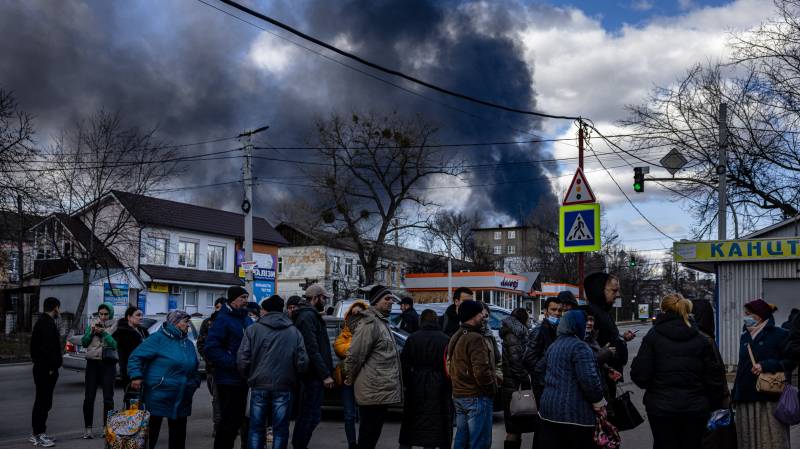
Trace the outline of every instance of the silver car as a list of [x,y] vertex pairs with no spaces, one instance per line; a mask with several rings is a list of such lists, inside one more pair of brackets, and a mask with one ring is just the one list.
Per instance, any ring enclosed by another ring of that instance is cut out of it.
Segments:
[[[63,361],[63,368],[78,371],[85,371],[86,367],[85,349],[81,344],[82,334],[75,334],[67,339]],[[142,319],[141,327],[147,329],[149,334],[151,335],[160,330],[167,316],[156,316],[154,317],[146,317]],[[204,318],[200,317],[191,317],[188,337],[195,347],[197,353],[197,348],[196,344],[199,333],[198,332]],[[199,371],[205,374],[205,362],[198,352],[197,354],[199,362]]]

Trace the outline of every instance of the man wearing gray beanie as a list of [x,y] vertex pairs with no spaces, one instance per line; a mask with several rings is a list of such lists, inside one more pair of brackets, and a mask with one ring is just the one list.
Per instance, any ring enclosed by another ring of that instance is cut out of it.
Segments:
[[380,437],[389,406],[402,403],[402,377],[400,357],[388,320],[393,305],[398,299],[386,286],[377,285],[370,290],[368,297],[371,307],[364,312],[352,340],[347,357],[343,362],[346,375],[345,384],[354,386],[355,398],[359,406],[361,422],[359,428],[358,449],[374,449]]

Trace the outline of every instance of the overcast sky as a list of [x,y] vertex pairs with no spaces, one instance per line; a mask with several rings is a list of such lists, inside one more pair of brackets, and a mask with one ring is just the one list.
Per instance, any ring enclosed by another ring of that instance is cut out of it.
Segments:
[[[420,113],[440,127],[439,142],[481,142],[576,137],[570,121],[541,121],[524,116],[502,113],[448,98],[394,79],[405,91],[374,78],[391,79],[358,66],[372,77],[341,64],[342,59],[212,0],[213,8],[197,0],[145,0],[134,2],[25,0],[0,3],[0,87],[14,91],[21,106],[36,116],[37,140],[43,146],[62,129],[99,108],[120,111],[131,123],[158,128],[160,136],[179,144],[235,135],[247,127],[271,126],[257,141],[277,147],[313,143],[314,122],[333,113],[397,111],[404,114]],[[625,105],[641,103],[653,87],[674,83],[693,63],[727,59],[725,43],[731,31],[753,28],[773,12],[768,0],[616,0],[534,1],[518,0],[477,2],[448,0],[300,1],[246,1],[250,6],[346,50],[451,89],[518,108],[591,118],[605,134],[616,133],[615,122],[625,117]],[[461,179],[429,186],[433,198],[453,209],[483,210],[487,225],[516,222],[541,200],[559,202],[576,164],[571,160],[556,164],[521,163],[469,173]],[[644,223],[594,161],[587,161],[588,178],[607,213],[608,223],[616,228],[630,247],[646,250],[666,247],[670,242]],[[692,224],[685,206],[651,184],[644,195],[631,192],[632,168],[613,169],[614,176],[651,220],[673,238],[689,238]],[[255,171],[260,183],[256,192],[257,214],[268,216],[275,202],[309,194],[303,184],[307,166],[258,160]],[[482,147],[454,150],[452,158],[472,163],[504,163],[576,156],[574,141],[553,144]],[[191,186],[231,181],[240,176],[239,160],[193,163],[189,172],[172,186]],[[234,209],[241,199],[241,187],[229,185],[163,194],[174,199]],[[184,152],[212,152],[238,146],[234,140],[186,148]],[[288,159],[305,159],[302,151],[262,150],[259,154]],[[607,166],[620,167],[626,162],[607,157]],[[654,152],[646,157],[655,161],[664,153]],[[267,30],[240,21],[232,14]]]

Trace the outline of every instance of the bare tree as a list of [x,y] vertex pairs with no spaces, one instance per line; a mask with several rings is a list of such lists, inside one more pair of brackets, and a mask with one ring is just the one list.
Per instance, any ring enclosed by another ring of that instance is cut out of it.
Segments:
[[475,257],[476,250],[474,238],[474,230],[480,226],[480,218],[476,212],[470,213],[455,211],[448,209],[443,209],[434,214],[428,221],[423,238],[426,242],[427,249],[431,252],[438,252],[461,261],[469,261]]
[[48,236],[61,257],[68,259],[83,272],[83,289],[75,313],[74,328],[78,329],[87,301],[92,271],[109,268],[109,252],[124,266],[133,266],[138,256],[138,229],[131,212],[108,200],[113,191],[122,191],[140,195],[147,195],[178,171],[175,150],[156,141],[153,130],[144,131],[134,127],[126,127],[119,114],[100,111],[62,136],[53,148],[48,175],[52,202],[64,218],[80,220],[88,231],[88,235],[81,239],[82,249],[70,247],[68,252],[60,240],[65,237],[54,229]]
[[33,140],[34,136],[33,119],[31,115],[21,109],[12,93],[0,88],[0,209],[15,210],[16,199],[18,195],[27,194],[33,185],[30,181],[30,177],[26,176],[27,172],[34,165],[37,154]]
[[423,229],[427,223],[419,211],[434,205],[425,195],[424,186],[439,176],[459,175],[460,169],[447,161],[442,151],[429,147],[437,130],[419,116],[404,118],[395,113],[387,116],[372,114],[361,116],[354,114],[347,120],[335,114],[329,120],[317,122],[321,157],[327,164],[314,178],[324,206],[323,220],[342,237],[350,239],[355,245],[365,273],[366,284],[373,282],[388,239],[415,229]]
[[718,118],[719,104],[728,103],[728,153],[727,174],[730,211],[733,215],[735,235],[754,228],[762,218],[778,219],[797,215],[800,203],[800,193],[796,187],[800,181],[800,146],[797,117],[790,116],[776,104],[776,93],[760,78],[758,66],[740,65],[736,77],[725,77],[721,63],[693,67],[677,86],[656,89],[646,104],[629,107],[630,117],[622,123],[645,135],[631,137],[628,142],[634,152],[657,148],[677,148],[690,162],[678,177],[682,180],[670,186],[676,195],[691,200],[691,210],[697,221],[696,236],[709,235],[717,214]]

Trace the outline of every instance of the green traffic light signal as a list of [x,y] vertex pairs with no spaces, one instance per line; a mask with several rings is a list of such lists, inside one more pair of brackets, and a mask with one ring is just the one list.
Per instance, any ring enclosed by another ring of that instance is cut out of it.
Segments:
[[634,179],[633,188],[636,193],[640,193],[644,192],[645,178],[644,179],[645,169],[642,167],[634,167]]
[[644,191],[644,189],[642,183],[636,182],[633,184],[633,188],[635,192],[640,193]]

